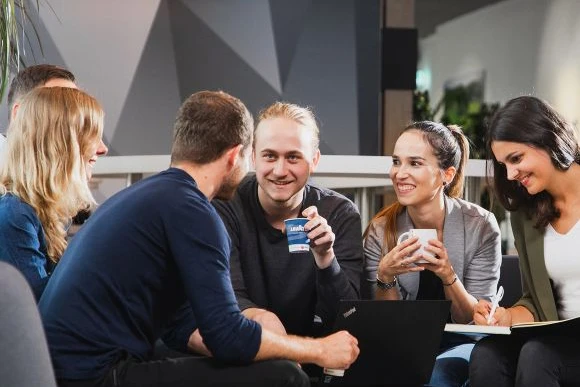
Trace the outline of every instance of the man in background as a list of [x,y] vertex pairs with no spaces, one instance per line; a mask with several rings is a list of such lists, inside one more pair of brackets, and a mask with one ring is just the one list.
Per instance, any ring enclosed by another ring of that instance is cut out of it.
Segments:
[[[10,86],[7,97],[7,102],[10,122],[15,115],[22,97],[32,90],[38,87],[62,87],[77,88],[75,81],[75,76],[69,71],[56,65],[44,64],[40,64],[27,67],[19,71],[13,79]],[[0,134],[0,155],[6,140],[5,135]]]
[[77,88],[75,81],[75,76],[69,71],[56,65],[44,64],[40,64],[27,67],[21,70],[12,80],[7,97],[7,101],[10,111],[10,120],[14,117],[16,110],[19,106],[19,102],[23,95],[38,87],[62,87]]

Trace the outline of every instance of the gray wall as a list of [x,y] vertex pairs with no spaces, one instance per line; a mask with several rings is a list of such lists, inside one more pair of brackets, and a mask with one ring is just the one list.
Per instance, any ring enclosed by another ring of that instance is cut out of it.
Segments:
[[[105,135],[112,155],[145,155],[169,153],[173,120],[181,101],[195,91],[206,89],[222,89],[242,99],[254,114],[275,100],[285,100],[312,107],[321,123],[321,151],[327,154],[378,154],[379,111],[380,91],[379,4],[378,0],[135,0],[50,0],[54,13],[41,2],[40,19],[36,21],[44,49],[44,57],[26,58],[29,64],[47,62],[63,65],[75,73],[80,87],[97,97],[104,106],[106,113]],[[2,122],[6,122],[6,109],[3,110]]]

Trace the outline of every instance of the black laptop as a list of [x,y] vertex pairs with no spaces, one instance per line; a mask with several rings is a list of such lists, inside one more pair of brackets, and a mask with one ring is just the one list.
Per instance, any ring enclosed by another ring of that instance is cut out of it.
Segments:
[[398,301],[358,300],[344,301],[340,302],[339,314],[335,324],[335,331],[346,330],[358,339],[360,352],[358,359],[344,372],[344,376],[335,376],[323,373],[317,385],[354,386],[381,386],[385,385],[396,386],[414,385],[419,386],[429,381],[440,344],[445,325],[449,316],[451,301]]

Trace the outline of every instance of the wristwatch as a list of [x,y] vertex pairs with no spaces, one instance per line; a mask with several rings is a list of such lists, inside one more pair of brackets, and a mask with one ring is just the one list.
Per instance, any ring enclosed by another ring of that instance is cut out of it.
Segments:
[[377,287],[384,290],[388,290],[396,286],[397,282],[397,277],[395,276],[393,277],[393,281],[389,282],[383,282],[379,277],[377,273],[376,279]]

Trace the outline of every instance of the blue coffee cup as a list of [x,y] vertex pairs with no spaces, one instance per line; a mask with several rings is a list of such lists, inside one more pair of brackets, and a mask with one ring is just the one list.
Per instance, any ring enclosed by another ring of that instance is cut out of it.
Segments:
[[285,223],[287,237],[288,241],[289,251],[291,253],[295,253],[308,252],[310,248],[309,243],[310,242],[307,236],[307,232],[304,230],[304,226],[309,220],[305,218],[292,218],[284,221]]

